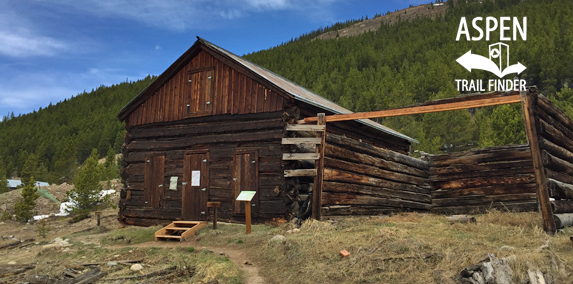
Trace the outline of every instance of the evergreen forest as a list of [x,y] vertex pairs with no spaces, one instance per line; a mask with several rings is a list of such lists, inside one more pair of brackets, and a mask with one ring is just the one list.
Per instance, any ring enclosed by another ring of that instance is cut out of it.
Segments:
[[[459,96],[454,79],[495,79],[492,74],[478,70],[467,71],[454,60],[471,50],[473,54],[488,55],[488,45],[499,42],[499,30],[492,34],[490,41],[455,41],[461,17],[466,17],[472,33],[471,18],[482,16],[527,18],[527,40],[509,41],[511,65],[518,61],[528,68],[518,77],[537,87],[541,93],[554,101],[569,117],[573,117],[573,89],[569,88],[573,82],[573,2],[569,0],[469,0],[449,2],[445,17],[425,18],[382,24],[379,29],[352,37],[339,37],[328,40],[314,39],[322,33],[339,29],[358,23],[364,19],[351,20],[313,31],[275,47],[245,55],[246,59],[258,64],[355,112],[369,111],[401,107],[436,99]],[[29,167],[34,167],[34,179],[54,183],[70,181],[77,169],[96,148],[101,159],[110,149],[119,154],[123,142],[124,126],[116,117],[120,110],[125,105],[154,80],[154,75],[141,80],[97,88],[25,115],[7,115],[0,121],[0,180],[5,176],[18,176]],[[381,119],[379,122],[420,141],[413,149],[432,153],[450,152],[497,145],[526,143],[520,104],[494,107]],[[516,74],[510,74],[505,78],[513,79]]]

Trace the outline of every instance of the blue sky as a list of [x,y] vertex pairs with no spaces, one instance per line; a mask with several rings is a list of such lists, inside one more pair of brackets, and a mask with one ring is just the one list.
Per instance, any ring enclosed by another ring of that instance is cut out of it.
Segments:
[[0,0],[0,117],[12,112],[23,114],[59,101],[100,86],[141,79],[149,74],[159,75],[195,42],[198,35],[236,54],[240,55],[272,47],[304,33],[342,21],[385,12],[431,2],[418,0],[361,1],[339,0],[246,0],[242,1],[232,0],[124,0]]

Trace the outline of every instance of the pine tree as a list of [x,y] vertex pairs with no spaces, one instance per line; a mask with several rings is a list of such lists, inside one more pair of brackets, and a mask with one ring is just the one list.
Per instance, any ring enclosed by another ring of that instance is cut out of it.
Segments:
[[99,166],[98,168],[98,158],[97,149],[93,149],[91,154],[81,167],[74,179],[74,189],[68,191],[67,195],[75,204],[75,206],[69,209],[69,213],[76,214],[85,213],[101,201],[101,193],[102,187],[100,183],[101,171]]
[[25,223],[32,219],[35,214],[34,208],[36,204],[36,200],[39,196],[39,195],[35,186],[35,182],[33,177],[30,177],[29,181],[23,189],[22,192],[22,199],[20,199],[15,203],[14,207],[16,218],[19,221]]
[[104,167],[105,175],[102,177],[106,180],[114,179],[118,177],[118,175],[119,175],[115,157],[115,153],[111,145],[108,149],[105,162],[104,163]]
[[9,191],[8,184],[6,176],[6,171],[2,168],[0,168],[0,194],[3,193],[7,192]]
[[32,176],[37,176],[37,172],[38,162],[35,155],[33,153],[28,156],[28,157],[24,165],[20,174],[21,179],[23,184],[27,186],[30,182]]

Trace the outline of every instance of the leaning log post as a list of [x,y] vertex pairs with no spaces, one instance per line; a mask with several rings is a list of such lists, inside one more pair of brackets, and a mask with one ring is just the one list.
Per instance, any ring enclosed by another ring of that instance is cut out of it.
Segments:
[[[315,161],[315,167],[317,173],[314,180],[313,196],[312,205],[312,218],[319,220],[321,219],[322,198],[322,194],[324,175],[324,156],[325,150],[326,128],[321,132],[317,132],[317,137],[321,137],[321,144],[316,146],[316,153],[319,153],[320,157],[319,159]],[[325,113],[320,113],[316,116],[318,117],[317,124],[320,125],[326,125]]]
[[520,92],[521,98],[525,125],[528,141],[530,146],[535,176],[538,202],[543,219],[543,226],[546,233],[552,236],[556,232],[556,227],[549,197],[547,177],[545,175],[539,144],[539,138],[537,128],[538,123],[537,122],[538,119],[535,115],[533,109],[535,103],[528,89],[527,91]]

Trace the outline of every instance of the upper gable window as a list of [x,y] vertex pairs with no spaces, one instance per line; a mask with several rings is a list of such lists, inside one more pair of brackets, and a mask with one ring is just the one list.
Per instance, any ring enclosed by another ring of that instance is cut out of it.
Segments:
[[207,67],[188,71],[188,81],[186,85],[185,98],[186,101],[184,105],[185,109],[186,117],[203,116],[212,114],[213,104],[213,94],[215,78],[215,66]]

